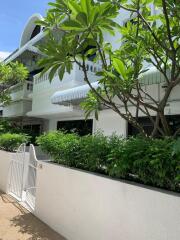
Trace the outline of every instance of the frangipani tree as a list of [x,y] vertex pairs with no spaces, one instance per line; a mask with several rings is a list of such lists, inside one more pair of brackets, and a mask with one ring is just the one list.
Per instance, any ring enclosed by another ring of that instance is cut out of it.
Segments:
[[27,79],[28,75],[28,71],[26,67],[22,64],[17,62],[12,62],[8,64],[0,63],[0,103],[3,104],[8,104],[10,101],[11,100],[10,95],[10,88],[14,85],[18,83],[22,82]]
[[[47,56],[40,61],[40,64],[44,69],[43,73],[50,70],[49,75],[50,81],[58,70],[59,77],[62,81],[65,72],[70,73],[75,62],[81,68],[84,74],[84,81],[89,85],[91,90],[87,98],[82,105],[87,117],[93,111],[97,119],[99,110],[105,107],[113,110],[121,117],[138,129],[140,133],[145,134],[143,127],[138,120],[139,111],[150,119],[154,127],[151,135],[154,136],[158,133],[163,136],[172,135],[172,130],[165,116],[165,108],[169,97],[172,91],[180,82],[180,14],[180,4],[175,0],[132,0],[131,2],[127,0],[105,0],[101,1],[89,0],[56,0],[56,3],[50,3],[50,8],[44,21],[38,22],[43,25],[49,33],[48,39],[45,45],[41,46],[41,50]],[[164,76],[166,83],[166,90],[160,101],[155,100],[152,95],[145,91],[141,83],[141,75],[149,69],[144,67],[144,63],[152,65]],[[94,55],[93,62],[101,62],[102,68],[97,74],[99,77],[99,86],[96,90],[92,85],[87,73],[86,63],[90,55]],[[104,33],[114,35],[118,32],[121,32],[122,36],[119,40],[119,47],[114,50],[111,42],[106,42],[104,38]],[[126,10],[129,14],[134,19],[121,27],[116,21],[116,17],[121,13],[121,9]],[[154,4],[154,8],[158,10],[156,14],[152,16],[151,4]],[[135,107],[137,113],[134,115],[130,109],[130,105]],[[156,117],[152,118],[152,112]],[[180,131],[178,130],[175,135]]]

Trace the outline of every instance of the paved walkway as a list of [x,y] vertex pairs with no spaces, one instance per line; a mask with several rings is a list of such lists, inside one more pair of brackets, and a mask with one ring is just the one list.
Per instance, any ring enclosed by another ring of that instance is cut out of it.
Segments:
[[9,196],[0,192],[0,240],[64,240],[66,239],[62,237],[51,229],[45,224],[39,220],[25,209],[15,200]]

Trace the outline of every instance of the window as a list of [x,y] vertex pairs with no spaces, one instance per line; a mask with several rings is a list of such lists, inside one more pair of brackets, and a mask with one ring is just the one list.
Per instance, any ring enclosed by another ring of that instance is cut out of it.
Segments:
[[36,124],[32,125],[30,124],[28,125],[24,125],[23,127],[23,131],[27,134],[31,136],[31,141],[34,145],[36,142],[36,137],[37,137],[41,134],[42,130],[42,126],[40,124]]
[[68,132],[68,133],[72,133],[73,132],[79,134],[80,136],[89,135],[87,134],[92,134],[93,126],[93,120],[72,120],[68,121],[59,121],[57,124],[57,130],[64,130]]
[[37,24],[33,31],[30,38],[31,40],[33,38],[40,33],[41,29],[42,28],[38,25]]
[[[170,116],[166,116],[172,131],[172,133],[175,133],[180,127],[180,115],[168,115]],[[149,134],[151,133],[153,129],[153,125],[149,118],[147,117],[140,117],[138,120],[139,122],[143,127],[146,133]],[[138,134],[140,132],[137,129],[130,124],[128,122],[128,136],[133,136]],[[153,116],[154,120],[156,119]],[[180,134],[178,135],[179,137],[180,135]],[[157,136],[158,138],[158,135]]]
[[28,91],[32,91],[33,89],[33,84],[31,83],[27,83],[27,89]]
[[[138,119],[139,125],[140,123],[143,127],[146,133],[150,135],[153,130],[153,126],[149,118],[145,117],[141,117]],[[129,122],[128,124],[128,136],[134,136],[138,134],[139,134],[138,128],[137,130],[133,125],[132,126]]]

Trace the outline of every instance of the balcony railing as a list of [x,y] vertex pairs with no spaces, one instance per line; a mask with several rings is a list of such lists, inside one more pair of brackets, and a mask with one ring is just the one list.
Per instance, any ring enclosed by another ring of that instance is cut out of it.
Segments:
[[32,93],[33,89],[33,83],[29,81],[25,81],[27,82],[17,84],[11,87],[10,89],[11,95],[10,93],[11,97],[11,100],[14,101],[26,99],[29,99],[29,95]]
[[[64,77],[64,81],[69,76],[71,80],[80,82],[81,81],[84,79],[83,72],[81,68],[75,62],[71,74],[66,73],[68,74]],[[101,68],[100,64],[94,63],[89,61],[87,62],[86,63],[86,67],[88,75],[91,75],[91,77],[95,76],[95,73],[101,70]],[[46,81],[49,81],[49,76],[48,78],[49,72],[46,73],[42,75],[40,74],[35,75],[34,78],[34,85],[36,85]],[[55,75],[55,77],[58,77],[58,71]]]

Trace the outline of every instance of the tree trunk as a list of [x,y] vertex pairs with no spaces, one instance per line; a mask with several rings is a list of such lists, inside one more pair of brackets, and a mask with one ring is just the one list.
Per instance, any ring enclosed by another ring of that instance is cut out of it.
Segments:
[[159,116],[160,114],[160,118],[162,125],[162,126],[165,136],[171,136],[171,130],[166,118],[166,115],[165,117],[164,112],[160,112]]

